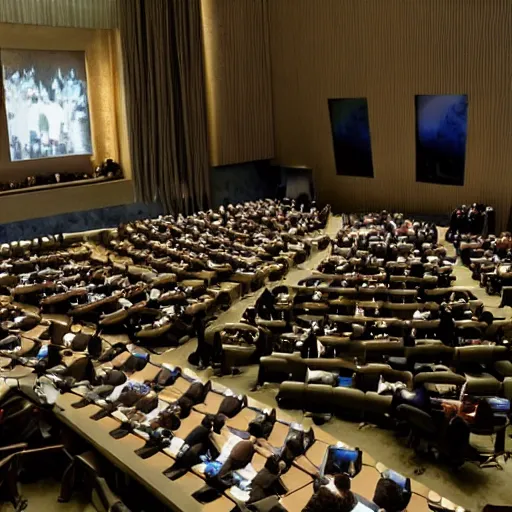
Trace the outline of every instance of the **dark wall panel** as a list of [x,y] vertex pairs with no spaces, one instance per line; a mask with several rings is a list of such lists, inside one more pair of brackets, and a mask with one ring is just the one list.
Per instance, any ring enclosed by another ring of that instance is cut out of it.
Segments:
[[337,174],[348,176],[373,177],[373,170],[367,100],[362,98],[329,99],[329,109]]

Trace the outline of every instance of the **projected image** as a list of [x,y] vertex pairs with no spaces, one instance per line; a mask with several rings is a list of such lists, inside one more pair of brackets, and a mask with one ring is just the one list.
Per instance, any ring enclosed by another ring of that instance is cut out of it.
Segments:
[[367,98],[353,98],[349,99],[329,99],[329,108],[337,174],[341,175],[365,177],[373,177],[373,170],[369,124]]
[[464,175],[467,129],[467,115],[468,103],[466,95],[417,95],[416,100],[416,171],[417,181],[460,186],[464,184]]
[[84,155],[92,153],[92,148],[88,105],[85,60],[85,52],[48,51],[2,50],[1,55],[11,160],[13,161],[70,155]]

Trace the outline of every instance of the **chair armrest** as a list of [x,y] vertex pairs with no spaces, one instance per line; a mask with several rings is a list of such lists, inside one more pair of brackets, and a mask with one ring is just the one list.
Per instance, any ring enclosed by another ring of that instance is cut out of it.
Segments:
[[28,455],[41,453],[57,451],[63,450],[65,449],[64,445],[60,444],[59,445],[55,445],[44,447],[25,450],[23,450],[21,454],[24,455]]
[[0,447],[0,457],[6,456],[9,452],[17,452],[25,450],[28,446],[28,443],[16,443],[18,444],[9,445]]

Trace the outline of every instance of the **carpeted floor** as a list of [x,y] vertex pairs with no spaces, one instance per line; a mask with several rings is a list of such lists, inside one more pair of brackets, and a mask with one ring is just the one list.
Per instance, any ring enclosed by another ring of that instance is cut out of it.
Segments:
[[[57,501],[60,491],[60,482],[53,480],[44,480],[34,483],[19,486],[22,496],[29,502],[25,512],[95,512],[96,509],[79,493],[75,493],[72,499],[69,503],[58,503]],[[14,509],[10,504],[0,505],[0,512],[12,511]]]

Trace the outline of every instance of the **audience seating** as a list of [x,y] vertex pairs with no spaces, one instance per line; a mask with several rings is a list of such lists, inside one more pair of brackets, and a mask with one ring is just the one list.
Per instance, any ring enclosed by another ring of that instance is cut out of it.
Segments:
[[[418,246],[419,231],[409,233],[406,243],[399,243],[390,251],[389,236],[379,238],[379,227],[371,234],[373,219],[369,219],[367,228],[361,229],[361,220],[351,222],[356,228],[344,226],[333,242],[332,255],[319,265],[318,272],[301,280],[296,287],[280,287],[278,297],[288,296],[294,306],[276,337],[288,339],[290,353],[274,352],[260,359],[258,383],[276,382],[280,385],[277,400],[280,407],[320,413],[328,413],[359,421],[389,422],[390,418],[398,419],[393,393],[379,394],[379,383],[385,388],[399,382],[401,387],[413,392],[424,387],[429,396],[449,400],[461,397],[502,397],[511,401],[512,358],[508,346],[500,343],[510,333],[512,322],[483,315],[483,302],[476,297],[471,288],[453,286],[452,266],[455,260],[446,257],[446,250],[432,242]],[[318,353],[318,357],[304,357],[301,353]],[[432,430],[433,437],[441,435],[437,428]],[[293,336],[282,332],[294,328]],[[446,320],[446,311],[450,311],[450,324]],[[277,312],[273,319],[281,318]]]

